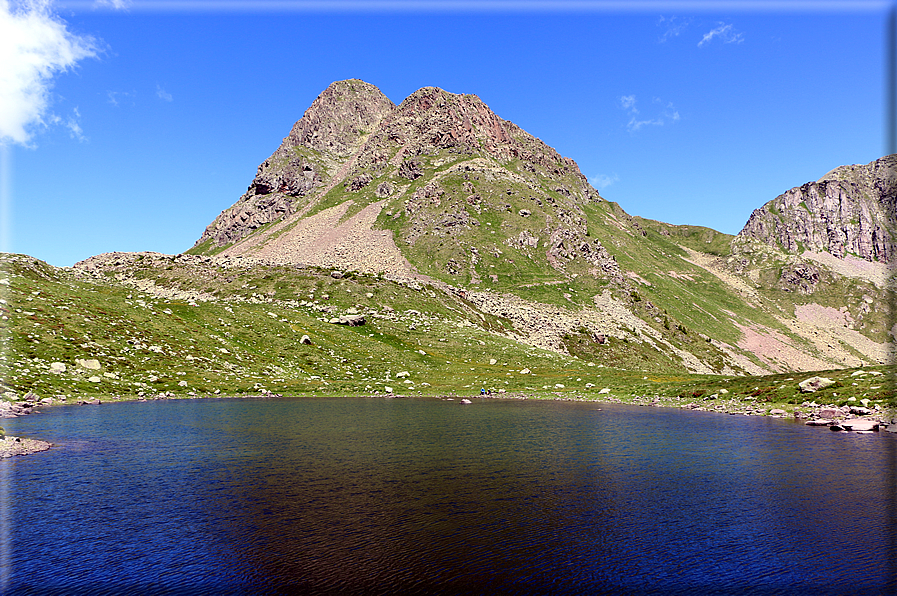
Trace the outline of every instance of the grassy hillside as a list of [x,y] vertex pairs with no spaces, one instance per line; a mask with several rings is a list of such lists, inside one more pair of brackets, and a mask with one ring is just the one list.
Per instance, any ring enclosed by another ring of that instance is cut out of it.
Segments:
[[[505,395],[653,401],[682,405],[691,401],[708,408],[733,409],[781,404],[798,408],[805,399],[796,384],[811,374],[758,377],[707,376],[625,370],[519,343],[509,320],[480,311],[462,297],[425,285],[404,285],[376,277],[347,274],[338,279],[323,269],[289,267],[224,268],[199,258],[132,255],[113,256],[103,272],[95,275],[58,269],[23,255],[3,255],[0,285],[3,289],[2,388],[6,399],[20,398],[27,392],[63,400],[154,397],[164,394],[177,397],[275,393],[295,395],[385,395],[389,392],[405,395],[478,395],[483,388]],[[894,404],[894,388],[888,375],[852,375],[852,369],[825,373],[839,383],[811,397],[818,402],[845,403],[848,398],[869,399],[883,407]],[[366,324],[351,327],[328,322],[336,316],[363,313]],[[65,364],[65,372],[53,372],[53,363]],[[305,334],[311,339],[308,345],[299,342]]]

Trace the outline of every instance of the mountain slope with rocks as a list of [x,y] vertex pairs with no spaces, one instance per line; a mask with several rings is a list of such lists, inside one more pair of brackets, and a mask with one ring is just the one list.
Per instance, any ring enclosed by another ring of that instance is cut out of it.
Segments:
[[[696,226],[676,226],[632,216],[591,187],[575,163],[513,123],[498,117],[477,95],[453,94],[431,86],[418,90],[397,105],[369,83],[351,80],[332,83],[310,106],[273,154],[261,163],[245,194],[208,226],[193,248],[171,261],[153,255],[100,255],[75,265],[74,271],[98,283],[138,291],[161,300],[209,305],[214,313],[225,306],[230,295],[265,286],[264,297],[285,309],[310,307],[329,323],[366,312],[381,314],[389,302],[357,299],[348,280],[364,278],[366,287],[388,286],[420,303],[419,312],[434,308],[463,315],[462,329],[488,344],[496,338],[578,361],[639,374],[747,375],[879,364],[891,359],[896,331],[888,307],[895,288],[872,275],[844,273],[850,254],[784,252],[771,238],[738,238]],[[877,189],[887,210],[888,161],[880,168],[842,167],[824,177],[836,184]],[[341,305],[321,296],[322,275],[336,289],[346,286]],[[870,211],[870,220],[890,231],[887,222]],[[286,350],[282,330],[273,345]],[[317,306],[301,305],[313,295]],[[190,323],[187,308],[181,322]]]
[[[291,264],[378,275],[459,295],[485,314],[508,318],[521,342],[611,365],[623,365],[603,348],[609,337],[636,345],[625,366],[720,374],[747,374],[881,363],[892,357],[895,330],[889,323],[893,288],[867,275],[845,275],[846,259],[866,257],[877,265],[893,256],[894,156],[863,166],[845,166],[783,195],[756,211],[738,238],[695,226],[674,226],[631,216],[591,187],[574,162],[492,111],[476,95],[454,94],[432,87],[421,88],[396,106],[371,84],[351,80],[332,83],[313,103],[273,155],[263,162],[244,196],[212,222],[189,253],[248,263]],[[809,314],[841,309],[835,319]]]
[[219,247],[239,240],[262,227],[299,211],[320,192],[329,190],[328,183],[340,179],[340,172],[351,165],[353,152],[382,118],[394,108],[394,104],[372,85],[354,80],[334,83],[315,100],[274,153],[259,166],[255,177],[244,195],[231,207],[222,212],[207,228],[197,244],[207,243]]
[[[275,397],[280,395],[397,397],[412,396],[592,399],[756,415],[824,417],[839,407],[839,416],[870,414],[880,419],[892,419],[897,397],[887,366],[811,373],[762,376],[685,375],[674,367],[644,361],[647,351],[630,336],[599,336],[604,364],[554,350],[535,347],[523,340],[530,324],[542,327],[580,315],[568,308],[550,307],[541,310],[516,297],[520,310],[509,309],[506,317],[485,313],[498,298],[487,291],[466,296],[427,285],[317,268],[143,252],[100,254],[72,268],[56,268],[24,255],[0,254],[0,313],[5,324],[0,328],[0,418],[26,415],[59,403],[93,408],[116,401],[208,397]],[[620,317],[626,325],[646,329],[624,305],[606,302],[588,317]]]

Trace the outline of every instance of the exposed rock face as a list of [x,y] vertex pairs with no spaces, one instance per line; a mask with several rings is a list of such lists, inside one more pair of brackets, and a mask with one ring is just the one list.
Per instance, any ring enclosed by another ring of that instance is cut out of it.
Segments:
[[784,268],[777,287],[786,291],[797,291],[803,294],[812,294],[815,290],[820,278],[818,268],[805,263],[801,263]]
[[779,244],[787,252],[796,253],[805,250],[829,253],[839,258],[853,254],[869,261],[892,262],[897,261],[897,155],[889,155],[866,165],[839,166],[815,182],[810,182],[790,190],[753,212],[739,237],[757,239],[772,245]]
[[[276,221],[295,212],[305,204],[304,198],[325,186],[339,166],[350,156],[362,139],[374,129],[383,117],[394,109],[394,104],[374,86],[358,80],[335,81],[315,100],[274,153],[258,167],[257,173],[245,194],[231,207],[222,212],[207,228],[196,245],[212,238],[217,246],[222,246],[239,240],[265,224]],[[371,179],[358,178],[351,182],[352,190],[357,190],[367,184]]]

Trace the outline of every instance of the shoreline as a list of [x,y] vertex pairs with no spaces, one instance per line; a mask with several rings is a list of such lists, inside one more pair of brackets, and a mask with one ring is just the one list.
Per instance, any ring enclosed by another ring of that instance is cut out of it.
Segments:
[[[524,400],[586,402],[601,404],[617,404],[644,407],[664,407],[729,415],[758,416],[784,419],[789,418],[808,426],[826,427],[833,431],[858,433],[885,432],[897,433],[897,412],[880,409],[854,413],[849,406],[822,405],[806,401],[802,405],[769,403],[761,405],[750,400],[720,400],[716,404],[674,397],[644,396],[631,396],[627,399],[611,396],[593,398],[576,394],[568,395],[552,392],[548,395],[513,392],[489,395],[464,395],[453,393],[434,395],[371,394],[357,395],[335,394],[320,395],[286,395],[271,393],[226,395],[222,394],[178,394],[164,392],[153,396],[86,396],[73,402],[50,398],[36,399],[22,403],[0,401],[0,418],[14,418],[41,412],[42,408],[69,405],[83,406],[116,403],[179,400],[313,398],[416,399],[422,398],[456,401],[460,404],[470,404],[475,401],[498,400]],[[0,459],[21,455],[28,455],[49,450],[54,444],[42,440],[11,436],[0,436]],[[854,429],[851,423],[859,421],[867,423]],[[791,411],[783,409],[790,406]]]

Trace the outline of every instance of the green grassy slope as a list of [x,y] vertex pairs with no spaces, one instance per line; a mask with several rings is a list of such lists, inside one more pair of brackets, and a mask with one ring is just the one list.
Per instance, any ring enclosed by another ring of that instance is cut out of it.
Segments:
[[[375,277],[350,275],[337,280],[327,271],[289,267],[227,269],[185,258],[124,256],[119,267],[136,273],[127,285],[117,280],[114,265],[98,276],[71,273],[22,255],[2,255],[2,388],[6,399],[19,398],[30,391],[41,397],[62,397],[66,399],[154,397],[163,393],[182,397],[221,394],[385,395],[388,387],[403,395],[478,395],[481,388],[517,395],[660,401],[680,405],[696,400],[706,407],[744,408],[746,404],[800,404],[803,400],[796,383],[809,375],[779,375],[762,378],[706,376],[621,370],[515,342],[509,322],[481,312],[459,297],[427,286],[409,287]],[[812,397],[839,403],[853,397],[884,406],[894,401],[894,389],[887,376],[851,376],[850,369],[827,373],[840,384]],[[366,325],[351,327],[327,322],[352,308],[366,315]],[[98,360],[99,370],[84,368],[77,360]],[[54,362],[65,363],[65,373],[50,372]],[[134,287],[151,282],[154,288],[150,293]],[[311,346],[299,343],[303,334],[311,337]]]

